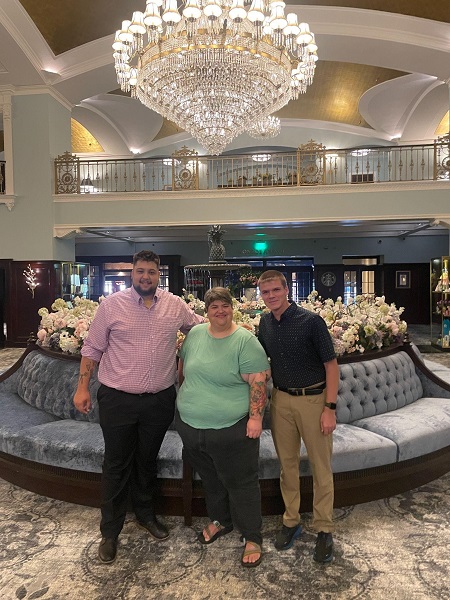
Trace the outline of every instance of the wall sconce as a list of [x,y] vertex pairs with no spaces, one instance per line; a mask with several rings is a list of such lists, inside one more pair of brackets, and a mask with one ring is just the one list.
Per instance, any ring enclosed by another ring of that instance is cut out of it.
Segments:
[[34,298],[35,289],[39,284],[36,280],[37,276],[35,271],[32,269],[30,264],[29,264],[26,270],[23,271],[23,275],[24,275],[28,290],[32,293],[32,298]]

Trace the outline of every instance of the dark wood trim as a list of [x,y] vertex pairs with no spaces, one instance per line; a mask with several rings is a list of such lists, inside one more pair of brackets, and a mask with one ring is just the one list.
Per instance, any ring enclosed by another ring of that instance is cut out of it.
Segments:
[[[447,473],[450,469],[450,445],[443,449],[417,458],[370,469],[338,473],[334,474],[335,490],[335,508],[359,504],[396,495],[423,485]],[[16,457],[0,452],[0,477],[11,483],[35,493],[60,500],[87,506],[99,507],[101,494],[101,474],[78,471],[51,466]],[[184,516],[185,525],[192,525],[192,516],[206,516],[206,508],[201,480],[193,480],[192,468],[185,460],[183,466],[183,479],[159,479],[159,492],[156,503],[157,514]],[[262,496],[262,515],[282,514],[284,508],[278,479],[260,480]],[[313,488],[312,476],[301,477],[301,512],[312,512]]]

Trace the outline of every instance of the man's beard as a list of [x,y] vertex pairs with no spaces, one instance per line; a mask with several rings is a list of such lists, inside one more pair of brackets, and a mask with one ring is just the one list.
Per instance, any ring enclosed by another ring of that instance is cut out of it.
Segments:
[[155,293],[158,284],[152,285],[147,289],[142,289],[140,285],[136,285],[132,284],[135,290],[139,295],[144,297],[149,296],[153,296]]

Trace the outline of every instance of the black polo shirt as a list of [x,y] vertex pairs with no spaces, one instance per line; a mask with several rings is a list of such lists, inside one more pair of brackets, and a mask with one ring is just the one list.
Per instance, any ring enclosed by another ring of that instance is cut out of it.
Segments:
[[278,321],[272,313],[264,314],[261,318],[259,327],[258,338],[270,359],[274,386],[288,388],[300,388],[314,385],[325,380],[325,369],[324,364],[336,357],[330,333],[325,322],[320,315],[302,308],[292,302]]

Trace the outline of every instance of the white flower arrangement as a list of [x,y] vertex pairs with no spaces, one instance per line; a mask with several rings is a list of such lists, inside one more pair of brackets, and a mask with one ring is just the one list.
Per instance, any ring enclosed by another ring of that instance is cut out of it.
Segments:
[[[331,335],[337,356],[357,352],[362,352],[389,346],[394,343],[402,341],[408,325],[400,317],[405,308],[397,309],[394,303],[387,304],[384,297],[375,297],[367,295],[359,295],[346,306],[340,297],[335,301],[328,299],[323,301],[315,290],[299,306],[317,313],[325,320]],[[50,313],[46,308],[41,308],[37,313],[42,317],[37,335],[39,345],[75,354],[79,353],[97,309],[99,303],[81,298],[75,298],[74,304],[66,302],[59,297],[52,305]],[[233,299],[233,321],[255,334],[257,330],[262,312],[268,311],[262,300],[249,302]],[[195,312],[204,313],[204,302],[184,291],[183,298]],[[180,331],[177,337],[177,350],[183,342],[184,336]]]
[[376,297],[369,295],[360,295],[350,301],[348,305],[344,305],[340,296],[335,302],[330,299],[322,300],[315,290],[309,295],[307,300],[300,303],[303,308],[318,313],[325,321],[332,337],[336,353],[339,356],[346,353],[363,352],[389,346],[402,340],[407,330],[407,323],[400,318],[405,308],[397,309],[394,303],[386,304],[384,296]]
[[60,298],[56,300],[51,307],[52,312],[49,312],[47,308],[41,308],[37,313],[42,317],[37,335],[37,344],[41,346],[74,354],[79,353],[86,337],[98,306],[98,303],[82,298],[76,297],[72,303],[67,302]]
[[187,292],[183,287],[182,291],[183,293],[182,297],[192,310],[198,314],[203,315],[205,311],[205,303],[201,300],[197,298],[191,293],[187,293]]

